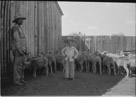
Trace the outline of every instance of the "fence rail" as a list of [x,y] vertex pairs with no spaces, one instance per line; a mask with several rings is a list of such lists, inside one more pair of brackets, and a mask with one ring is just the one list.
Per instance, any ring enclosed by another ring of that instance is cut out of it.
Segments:
[[[136,48],[136,42],[135,38],[136,38],[135,36],[81,36],[83,37],[79,36],[72,36],[75,40],[75,45],[79,51],[88,51],[93,52],[97,50],[102,51],[100,52],[104,51],[108,51],[112,53],[119,53],[121,51],[129,51],[134,50],[135,52]],[[67,39],[66,38],[69,36],[64,36],[62,37],[63,41]],[[64,41],[61,47],[64,47],[65,45]]]

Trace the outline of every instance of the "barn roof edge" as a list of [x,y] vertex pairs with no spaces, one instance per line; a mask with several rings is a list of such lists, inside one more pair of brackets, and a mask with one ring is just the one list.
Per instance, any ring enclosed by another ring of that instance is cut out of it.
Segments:
[[62,11],[60,6],[56,0],[56,4],[61,14],[64,15]]

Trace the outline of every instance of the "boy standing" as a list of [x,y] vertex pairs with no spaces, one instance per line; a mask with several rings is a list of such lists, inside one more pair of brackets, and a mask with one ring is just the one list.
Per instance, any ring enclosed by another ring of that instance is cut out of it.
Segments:
[[66,61],[65,66],[65,78],[67,79],[74,80],[75,70],[75,66],[74,61],[77,57],[78,55],[78,51],[77,50],[73,45],[74,40],[70,37],[68,37],[66,41],[67,45],[67,46],[62,49],[62,51],[61,51],[63,56],[64,56]]

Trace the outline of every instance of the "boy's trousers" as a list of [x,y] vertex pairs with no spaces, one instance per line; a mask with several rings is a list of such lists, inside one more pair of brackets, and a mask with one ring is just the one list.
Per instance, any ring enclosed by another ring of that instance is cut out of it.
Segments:
[[65,78],[74,78],[75,72],[75,66],[74,61],[68,61],[67,59],[65,66]]

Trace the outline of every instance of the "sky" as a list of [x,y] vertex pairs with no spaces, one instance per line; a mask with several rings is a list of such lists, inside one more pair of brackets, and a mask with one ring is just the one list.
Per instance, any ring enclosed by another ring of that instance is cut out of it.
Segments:
[[60,1],[58,2],[62,11],[64,15],[62,17],[62,35],[68,35],[73,33],[77,33],[81,32],[81,34],[84,34],[89,36],[98,35],[108,35],[119,34],[123,34],[126,36],[136,36],[136,3],[131,3],[109,2],[72,2]]

